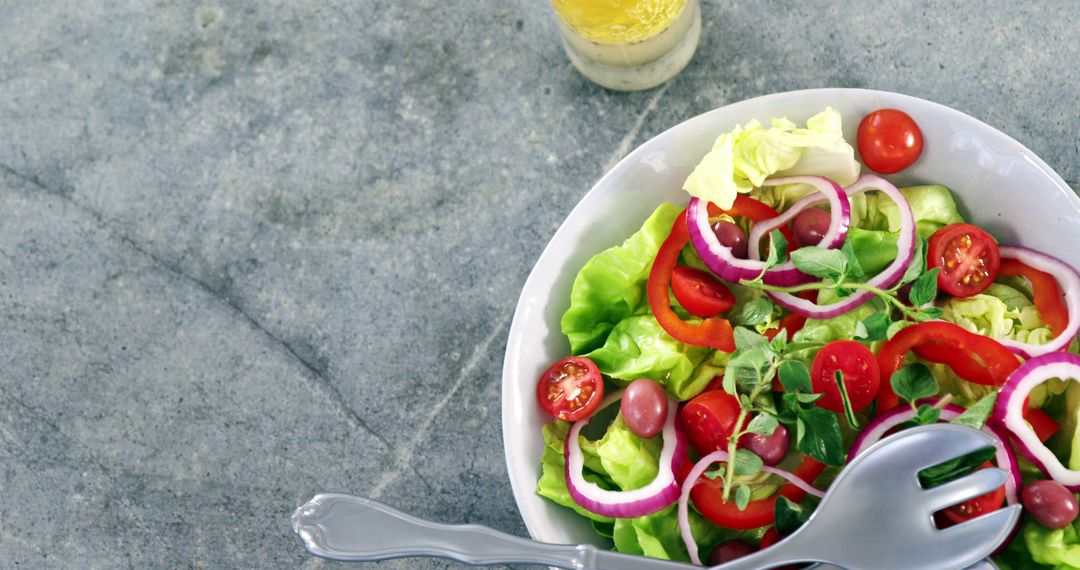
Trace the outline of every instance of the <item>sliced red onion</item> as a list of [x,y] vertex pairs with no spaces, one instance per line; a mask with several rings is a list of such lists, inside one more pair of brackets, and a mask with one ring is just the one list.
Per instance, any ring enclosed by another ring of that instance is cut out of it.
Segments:
[[1024,405],[1031,391],[1039,385],[1053,378],[1066,379],[1080,379],[1080,356],[1069,353],[1056,352],[1038,356],[1027,361],[1011,374],[998,395],[992,415],[993,420],[1007,429],[1013,436],[1019,452],[1046,475],[1074,492],[1080,491],[1080,472],[1066,468],[1051,450],[1044,445],[1024,418]]
[[[564,445],[566,480],[569,493],[576,503],[585,509],[599,515],[615,518],[634,518],[651,514],[668,507],[678,499],[680,490],[675,478],[675,471],[686,447],[685,439],[676,427],[678,402],[669,401],[667,417],[662,431],[663,443],[658,463],[659,469],[655,479],[644,487],[628,491],[606,491],[583,477],[584,459],[579,440],[580,432],[589,422],[591,418],[578,421],[571,426]],[[621,399],[623,391],[619,390],[605,397],[599,410]]]
[[[696,542],[693,537],[689,521],[689,500],[690,492],[704,472],[714,463],[727,462],[729,455],[724,451],[715,451],[705,456],[694,465],[685,480],[678,500],[677,517],[681,535],[687,548],[692,564],[702,565]],[[810,484],[794,474],[784,470],[768,466],[763,466],[762,471],[782,477],[806,492],[819,498],[824,496],[824,491]]]
[[[844,191],[850,196],[872,190],[878,190],[887,195],[897,204],[900,218],[900,228],[898,236],[898,254],[892,263],[868,281],[868,285],[880,288],[889,288],[900,280],[914,258],[916,243],[916,227],[914,217],[907,200],[897,188],[886,180],[873,174],[865,174]],[[787,293],[767,292],[776,302],[787,309],[807,317],[818,319],[829,319],[848,312],[857,308],[871,299],[875,294],[865,290],[857,290],[849,296],[827,305],[819,305],[812,301]],[[805,207],[821,202],[821,197],[814,195],[807,198],[816,198],[817,202],[807,203]],[[769,231],[770,222],[763,231]]]
[[[915,417],[916,411],[909,406],[900,406],[888,411],[877,417],[858,434],[849,453],[849,460],[879,441],[891,430]],[[984,425],[983,431],[995,437],[996,461],[998,467],[1007,470],[1010,476],[1004,484],[1007,504],[1019,504],[1019,490],[1022,484],[1018,462],[1004,435],[991,425]],[[941,408],[940,420],[951,421],[957,418],[965,411],[962,407],[952,404],[947,404]],[[922,404],[936,405],[939,398],[929,398],[919,402]]]
[[1069,265],[1049,255],[1023,247],[1001,246],[999,250],[1002,258],[1015,259],[1031,267],[1052,275],[1058,282],[1064,293],[1068,314],[1068,325],[1060,334],[1045,344],[1036,345],[1005,339],[999,341],[1015,353],[1027,359],[1044,354],[1065,350],[1080,331],[1080,275]]
[[[695,197],[688,203],[687,224],[692,243],[706,266],[723,279],[736,283],[744,279],[754,279],[763,272],[765,263],[751,255],[749,260],[733,257],[730,248],[722,245],[709,224],[708,203]],[[831,207],[831,219],[828,231],[823,236],[819,246],[832,248],[839,247],[846,238],[850,220],[850,202],[843,189],[827,178],[814,176],[793,176],[766,180],[762,186],[802,183],[813,186],[819,191],[813,195],[822,202],[829,200]],[[768,270],[763,277],[764,283],[777,286],[791,286],[809,282],[815,278],[796,269],[793,263],[789,261]],[[756,243],[751,237],[750,246],[756,252]],[[806,202],[806,197],[798,203]],[[781,219],[785,214],[773,219]]]

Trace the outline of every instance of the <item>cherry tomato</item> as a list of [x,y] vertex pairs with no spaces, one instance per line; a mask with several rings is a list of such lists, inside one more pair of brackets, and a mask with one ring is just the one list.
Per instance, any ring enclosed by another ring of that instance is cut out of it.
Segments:
[[603,398],[604,389],[602,377],[596,365],[590,360],[584,357],[573,356],[560,359],[542,374],[537,384],[537,397],[540,407],[548,414],[558,419],[568,421],[577,421],[589,416],[598,408]]
[[[710,479],[702,476],[692,488],[690,497],[695,509],[711,522],[724,528],[735,530],[746,530],[775,524],[775,505],[778,497],[782,496],[794,502],[799,502],[805,497],[806,492],[790,483],[783,485],[777,494],[767,499],[753,500],[743,509],[739,509],[734,501],[724,501],[722,489],[723,483],[721,479]],[[802,462],[794,472],[797,477],[812,483],[825,469],[826,465],[808,457],[804,457]]]
[[938,281],[939,289],[951,295],[959,297],[969,297],[985,291],[994,281],[998,275],[1001,261],[997,244],[991,236],[979,227],[968,224],[954,224],[943,227],[933,234],[929,240],[927,252],[927,268],[939,268]]
[[828,343],[819,352],[811,365],[811,378],[814,392],[825,394],[817,403],[820,407],[839,413],[844,413],[843,401],[836,380],[836,372],[840,371],[853,410],[860,411],[868,407],[877,394],[880,383],[880,367],[872,351],[862,344],[851,340],[839,340]]
[[[999,509],[1005,500],[1005,488],[1002,486],[987,494],[970,499],[941,511],[945,519],[955,525],[989,513]],[[993,467],[991,463],[987,462],[980,468]]]
[[1064,528],[1072,523],[1080,513],[1080,509],[1075,495],[1059,483],[1049,480],[1039,480],[1025,487],[1021,494],[1021,501],[1025,510],[1038,523],[1048,528],[1055,529]]
[[870,169],[883,174],[891,174],[907,168],[917,160],[923,150],[923,137],[920,129],[916,123],[908,114],[896,109],[880,109],[867,114],[859,125],[857,135],[857,145],[864,164]]
[[735,302],[735,298],[728,288],[714,276],[705,271],[685,266],[676,266],[672,273],[672,290],[677,301],[692,315],[704,318],[713,317],[731,308]]
[[735,431],[740,409],[739,403],[735,397],[722,390],[715,390],[701,393],[686,404],[680,412],[679,421],[691,444],[701,456],[719,450],[727,450],[729,439]]
[[668,414],[668,397],[664,388],[654,381],[647,378],[640,378],[630,383],[625,390],[621,399],[620,408],[625,425],[634,434],[643,438],[650,438],[661,432]]

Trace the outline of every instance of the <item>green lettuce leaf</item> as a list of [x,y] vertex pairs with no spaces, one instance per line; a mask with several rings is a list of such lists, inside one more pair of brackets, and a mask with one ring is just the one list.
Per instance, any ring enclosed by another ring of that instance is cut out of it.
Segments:
[[[677,516],[677,505],[672,505],[654,514],[632,519],[616,519],[613,537],[616,550],[620,552],[676,561],[689,562],[689,556],[679,530]],[[689,513],[691,532],[698,545],[700,557],[704,558],[717,543],[740,535],[712,524],[691,509]],[[741,535],[747,538],[759,533],[748,532]]]
[[594,448],[604,472],[621,490],[631,490],[641,488],[653,480],[658,472],[658,461],[662,445],[662,437],[655,437],[644,439],[632,433],[626,426],[620,413],[608,427],[604,436],[596,442]]
[[[899,189],[910,204],[917,226],[917,234],[925,239],[945,225],[964,221],[957,208],[956,203],[949,188],[939,185],[925,185]],[[898,206],[891,198],[880,192],[868,192],[851,198],[851,225],[858,228],[896,233],[900,230],[900,219]]]
[[[829,319],[808,319],[802,329],[793,335],[793,342],[808,342],[825,343],[835,340],[850,339],[854,337],[858,323],[881,310],[880,301],[873,300],[851,311]],[[834,291],[825,289],[819,292],[818,300],[820,304],[829,304],[839,300]]]
[[[985,293],[964,298],[950,298],[943,306],[943,319],[959,325],[964,328],[999,340],[1010,339],[1033,344],[1043,344],[1053,338],[1053,333],[1042,322],[1035,307],[1020,293],[1014,289],[1003,285],[994,285],[988,290],[996,294]],[[1009,300],[1007,304],[1003,297]]]
[[879,272],[895,260],[898,252],[897,242],[898,238],[897,234],[878,230],[867,230],[857,227],[851,227],[848,234],[847,241],[851,243],[855,255],[863,269],[869,276]]
[[[564,443],[570,426],[568,422],[557,420],[544,426],[542,432],[545,442],[545,447],[541,462],[541,475],[536,490],[538,494],[558,504],[572,509],[580,515],[601,523],[612,523],[613,519],[595,514],[580,507],[569,494],[566,483],[565,474]],[[601,462],[592,445],[586,445],[587,440],[582,440],[582,449],[585,459],[584,478],[606,489],[614,488],[613,483],[604,476]]]
[[[1023,543],[1027,548],[1033,561],[1038,564],[1043,564],[1058,570],[1080,569],[1080,534],[1076,523],[1059,530],[1049,529],[1029,520],[1023,527],[1022,532]],[[1031,566],[1024,566],[1025,570]]]
[[602,345],[610,331],[622,320],[640,311],[647,303],[645,288],[652,263],[660,246],[670,232],[672,224],[683,208],[670,204],[661,204],[646,221],[641,229],[620,245],[601,252],[588,261],[576,276],[572,289],[570,307],[561,319],[561,331],[569,338],[572,354],[582,354]]
[[768,129],[755,120],[719,136],[710,150],[686,180],[683,187],[690,195],[713,202],[722,209],[731,208],[737,193],[748,193],[770,176],[809,174],[829,177],[842,186],[850,185],[858,177],[860,167],[854,156],[854,150],[843,138],[840,113],[830,107],[807,120],[807,128],[801,128],[785,118],[773,119]]
[[652,313],[622,319],[612,330],[603,346],[586,354],[597,366],[602,373],[611,377],[616,383],[624,386],[635,379],[649,378],[663,385],[672,396],[679,400],[685,400],[701,391],[712,377],[706,373],[699,374],[697,368],[713,353],[710,349],[686,344],[673,338],[665,332]]

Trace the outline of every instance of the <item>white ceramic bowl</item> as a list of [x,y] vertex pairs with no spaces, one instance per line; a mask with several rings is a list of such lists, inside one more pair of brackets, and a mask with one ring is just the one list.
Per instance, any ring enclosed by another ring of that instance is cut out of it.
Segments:
[[503,371],[502,422],[506,460],[513,491],[526,526],[535,539],[555,543],[604,543],[584,518],[535,494],[543,445],[540,427],[551,419],[541,412],[535,400],[535,384],[541,372],[556,360],[568,355],[569,345],[559,328],[560,317],[568,307],[571,285],[578,271],[591,256],[624,240],[639,229],[645,218],[663,201],[685,204],[689,199],[680,186],[719,134],[754,118],[766,124],[770,118],[784,116],[799,123],[830,105],[843,115],[845,138],[854,146],[857,124],[866,113],[884,107],[901,108],[915,119],[924,133],[925,148],[916,165],[889,179],[898,185],[941,183],[956,192],[966,218],[987,229],[1005,244],[1022,244],[1056,256],[1080,268],[1080,249],[1075,244],[1080,221],[1080,199],[1050,167],[1016,140],[965,114],[932,102],[888,92],[848,89],[819,89],[776,94],[743,101],[694,117],[649,140],[624,158],[589,191],[556,232],[535,265],[523,288],[510,330]]

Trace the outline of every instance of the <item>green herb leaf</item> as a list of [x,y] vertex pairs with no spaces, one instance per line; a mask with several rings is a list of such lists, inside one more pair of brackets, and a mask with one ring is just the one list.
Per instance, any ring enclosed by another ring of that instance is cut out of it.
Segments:
[[925,488],[935,487],[973,472],[996,455],[996,450],[991,447],[979,450],[967,455],[962,456],[923,470],[918,474],[921,485]]
[[769,251],[765,263],[765,270],[770,269],[786,261],[787,255],[788,242],[782,233],[778,230],[773,230],[769,235]]
[[912,305],[917,307],[934,300],[937,294],[937,277],[939,270],[937,267],[924,273],[918,277],[913,284],[909,296]]
[[941,409],[925,404],[918,406],[914,422],[918,424],[927,425],[937,423],[940,418]]
[[747,327],[736,327],[733,332],[735,344],[738,350],[743,351],[748,351],[754,349],[770,348],[768,339]]
[[835,414],[822,408],[814,406],[800,411],[796,425],[796,448],[801,452],[828,465],[838,466],[843,465],[845,458],[845,452],[838,420]]
[[734,471],[737,476],[751,476],[760,472],[764,464],[762,459],[757,455],[751,451],[744,449],[737,449],[735,453],[734,462]]
[[939,390],[938,383],[926,366],[920,363],[916,363],[905,366],[893,374],[890,382],[894,392],[903,399],[913,403],[920,399],[936,395]]
[[773,434],[778,425],[778,421],[776,417],[771,414],[765,413],[759,413],[751,420],[746,429],[749,432],[769,436]]
[[805,403],[809,404],[815,402],[825,396],[823,393],[804,393],[800,392],[795,394],[795,398],[798,402]]
[[806,246],[791,252],[791,258],[796,268],[805,273],[822,278],[831,277],[837,279],[846,274],[848,268],[847,259],[843,252],[832,249],[826,249],[815,246]]
[[841,250],[846,259],[847,267],[847,275],[855,280],[860,282],[865,281],[867,276],[861,264],[855,254],[853,245],[851,240],[845,240]]
[[724,477],[724,468],[714,468],[716,469],[707,470],[702,475],[711,480],[719,479],[722,481]]
[[779,496],[775,505],[775,522],[776,531],[782,536],[787,536],[793,533],[808,520],[812,510],[790,500],[785,497]]
[[739,350],[736,355],[729,362],[724,372],[723,389],[734,396],[740,386],[745,389],[752,389],[760,382],[764,380],[763,376],[767,370],[772,358],[771,350],[766,343],[765,348],[755,348],[747,350]]
[[779,365],[778,372],[779,380],[787,392],[792,393],[800,392],[807,393],[812,392],[812,385],[808,368],[803,362],[794,360],[788,360],[783,362]]
[[835,378],[841,397],[846,420],[851,428],[856,429],[860,426],[858,420],[856,417],[850,401],[848,392],[845,384],[843,380],[843,374],[839,369],[835,373]]
[[942,308],[937,307],[927,307],[920,310],[918,315],[921,322],[936,320],[942,318],[944,313]]
[[917,238],[913,260],[906,270],[896,288],[913,281],[923,274],[925,267],[925,261],[927,242],[921,238]]
[[788,347],[788,334],[787,329],[781,328],[773,338],[770,344],[774,351],[778,354],[784,354]]
[[736,489],[735,494],[735,502],[737,507],[740,511],[744,510],[750,501],[751,491],[749,487],[741,483]]
[[[888,328],[892,323],[888,313],[883,311],[869,316],[856,326],[856,337],[870,341],[884,340],[887,334]],[[859,334],[860,330],[863,334]]]
[[998,392],[992,392],[979,400],[951,422],[955,424],[966,425],[979,429],[983,427],[994,407]]
[[736,325],[749,326],[767,323],[770,321],[774,308],[773,304],[767,297],[761,296],[749,300],[736,309],[731,316],[731,321]]

